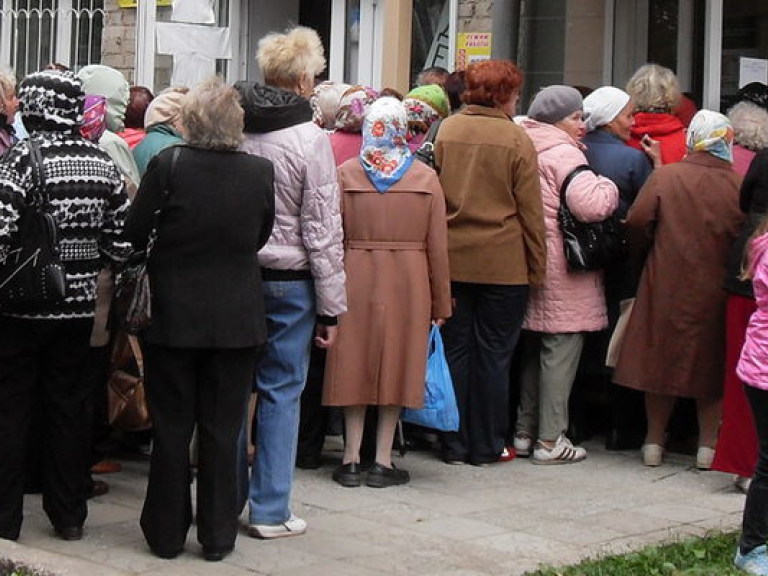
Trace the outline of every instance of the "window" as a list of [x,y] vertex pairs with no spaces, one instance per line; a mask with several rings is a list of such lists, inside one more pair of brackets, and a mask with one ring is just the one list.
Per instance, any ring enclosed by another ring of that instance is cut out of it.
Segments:
[[104,11],[103,0],[3,0],[0,15],[0,66],[14,70],[19,78],[44,67],[51,62],[57,62],[77,70],[86,65],[100,62],[102,34],[104,23]]

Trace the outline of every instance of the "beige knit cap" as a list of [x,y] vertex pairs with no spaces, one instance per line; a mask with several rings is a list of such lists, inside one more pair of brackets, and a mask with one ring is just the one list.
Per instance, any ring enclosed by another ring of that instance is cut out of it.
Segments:
[[144,124],[145,130],[157,124],[172,124],[179,116],[182,103],[186,94],[178,91],[168,91],[162,93],[153,99],[146,111]]

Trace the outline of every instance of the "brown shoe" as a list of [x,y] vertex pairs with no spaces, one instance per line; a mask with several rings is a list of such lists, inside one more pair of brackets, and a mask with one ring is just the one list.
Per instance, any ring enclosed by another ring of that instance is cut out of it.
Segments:
[[92,474],[97,474],[97,475],[118,473],[122,470],[122,466],[119,462],[107,460],[102,460],[92,466],[91,471]]
[[107,483],[100,480],[91,480],[91,484],[87,497],[89,499],[101,496],[109,492],[109,486]]

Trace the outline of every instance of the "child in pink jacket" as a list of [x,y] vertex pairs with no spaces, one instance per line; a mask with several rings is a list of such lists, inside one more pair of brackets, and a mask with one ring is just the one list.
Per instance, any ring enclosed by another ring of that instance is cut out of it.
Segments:
[[744,383],[745,392],[753,414],[759,445],[758,461],[753,479],[748,491],[743,517],[741,538],[734,562],[736,566],[750,574],[768,575],[768,551],[765,544],[768,539],[768,254],[768,217],[758,227],[750,245],[748,274],[751,278],[758,311],[753,313],[748,325],[745,342],[737,368],[737,374]]

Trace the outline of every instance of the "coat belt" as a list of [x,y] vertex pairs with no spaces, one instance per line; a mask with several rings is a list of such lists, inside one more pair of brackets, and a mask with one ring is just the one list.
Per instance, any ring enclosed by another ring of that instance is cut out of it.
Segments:
[[426,248],[426,242],[406,241],[379,241],[357,240],[350,240],[345,242],[345,245],[348,250],[379,250],[396,251],[407,250],[424,251]]

